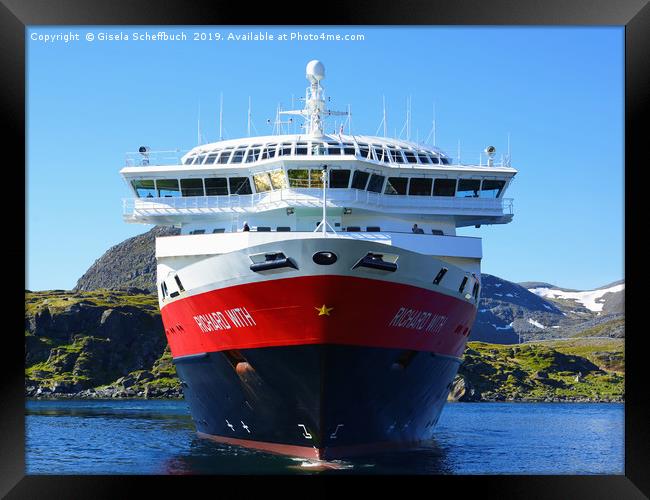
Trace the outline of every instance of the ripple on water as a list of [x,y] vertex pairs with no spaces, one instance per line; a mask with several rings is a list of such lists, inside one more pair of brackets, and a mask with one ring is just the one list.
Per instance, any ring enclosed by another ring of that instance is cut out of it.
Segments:
[[197,438],[185,401],[29,401],[26,410],[26,466],[30,474],[363,474],[624,474],[624,404],[520,403],[447,404],[438,424],[435,439],[415,449],[336,461],[314,461],[274,455]]

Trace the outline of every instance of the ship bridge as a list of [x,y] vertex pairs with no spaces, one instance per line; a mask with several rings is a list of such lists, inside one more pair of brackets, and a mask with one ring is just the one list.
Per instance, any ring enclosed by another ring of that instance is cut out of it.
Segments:
[[324,132],[326,116],[345,113],[326,110],[321,82],[325,70],[312,62],[306,71],[310,82],[305,99],[305,109],[282,112],[305,117],[306,133],[249,137],[201,144],[188,151],[151,151],[147,146],[127,155],[126,163],[120,172],[133,196],[123,200],[123,217],[128,222],[180,226],[184,234],[240,231],[245,221],[253,231],[312,231],[321,220],[323,203],[332,229],[343,232],[411,232],[414,224],[426,233],[454,235],[457,227],[509,223],[513,217],[513,199],[503,197],[518,170],[511,167],[509,156],[496,161],[494,147],[485,148],[476,164],[465,164],[436,147],[393,138],[349,134]]

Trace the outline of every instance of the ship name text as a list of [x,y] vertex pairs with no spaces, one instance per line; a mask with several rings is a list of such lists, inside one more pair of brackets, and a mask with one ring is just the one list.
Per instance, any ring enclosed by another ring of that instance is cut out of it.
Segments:
[[447,316],[426,311],[401,307],[390,321],[389,326],[397,327],[422,331],[429,333],[439,333],[447,320]]
[[192,317],[202,332],[207,333],[216,331],[229,330],[233,328],[243,328],[257,325],[252,316],[245,307],[239,307],[222,311],[215,311],[204,314],[197,315]]

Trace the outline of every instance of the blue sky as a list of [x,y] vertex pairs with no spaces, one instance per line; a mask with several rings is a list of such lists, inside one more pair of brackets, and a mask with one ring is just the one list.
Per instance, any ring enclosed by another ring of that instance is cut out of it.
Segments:
[[[352,106],[352,132],[374,135],[381,121],[383,94],[387,100],[389,135],[399,134],[405,122],[406,97],[412,97],[412,137],[424,140],[431,130],[432,106],[435,102],[438,145],[454,157],[460,138],[462,160],[478,160],[479,152],[490,143],[505,153],[510,132],[513,166],[520,171],[506,196],[514,198],[515,216],[512,224],[460,229],[459,234],[483,237],[483,271],[513,281],[537,280],[577,289],[595,288],[624,277],[624,28],[618,27],[452,27],[337,28],[255,27],[238,29],[219,27],[35,27],[27,29],[27,289],[71,289],[88,267],[110,247],[153,226],[123,223],[121,201],[130,194],[118,173],[126,154],[144,143],[154,149],[188,149],[196,145],[198,108],[200,102],[202,131],[207,143],[218,139],[219,94],[223,93],[225,139],[246,135],[248,96],[252,97],[253,123],[261,136],[272,132],[265,120],[273,118],[277,104],[289,109],[292,97],[305,94],[304,68],[309,59],[321,59],[327,69],[324,84],[334,110]],[[193,33],[252,33],[315,33],[364,34],[364,41],[193,41]],[[99,33],[161,32],[187,33],[187,41],[98,41]],[[33,36],[78,33],[81,40],[45,42]],[[92,43],[84,39],[88,32],[96,36]]]

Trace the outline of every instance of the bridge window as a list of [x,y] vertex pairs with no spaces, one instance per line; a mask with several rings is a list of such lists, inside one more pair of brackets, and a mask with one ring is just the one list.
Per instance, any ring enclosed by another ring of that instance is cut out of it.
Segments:
[[287,186],[286,178],[283,170],[279,169],[280,170],[274,170],[269,173],[273,189],[277,190],[286,188]]
[[361,171],[356,169],[353,175],[351,187],[357,189],[364,190],[368,181],[369,177],[370,176],[368,172]]
[[433,180],[429,178],[411,178],[409,186],[409,195],[430,196],[431,194]]
[[206,156],[205,154],[200,154],[202,155],[197,156],[195,162],[194,160],[193,164],[202,164]]
[[233,150],[223,150],[217,162],[219,164],[226,164],[230,158],[232,151]]
[[281,144],[278,150],[278,155],[281,156],[286,156],[291,155],[292,144]]
[[386,186],[385,190],[385,194],[394,195],[406,195],[407,189],[408,178],[404,177],[389,177]]
[[404,159],[403,158],[400,150],[394,149],[390,149],[390,157],[391,155],[393,161],[397,163],[404,163]]
[[231,163],[242,163],[246,148],[244,147],[240,147],[235,150],[232,156],[232,160]]
[[214,152],[210,154],[209,154],[206,159],[205,164],[214,164],[215,161],[218,155],[218,152]]
[[347,155],[354,155],[355,153],[355,149],[353,144],[347,143],[345,143],[343,144],[344,148],[344,154]]
[[340,145],[337,143],[328,143],[328,154],[331,155],[340,155],[341,153]]
[[205,188],[207,196],[219,196],[228,195],[227,178],[205,178]]
[[476,179],[459,179],[457,192],[456,197],[479,197],[480,180]]
[[248,154],[246,158],[246,162],[248,163],[257,161],[259,156],[260,150],[259,145],[255,145],[259,147],[251,147],[248,152]]
[[359,147],[359,156],[365,159],[367,159],[369,154],[369,149],[368,144],[360,144]]
[[367,190],[373,192],[380,193],[384,182],[385,177],[377,174],[372,174],[369,181],[368,185]]
[[156,185],[158,192],[158,197],[176,197],[180,196],[179,183],[177,179],[162,179],[156,181]]
[[312,155],[326,155],[327,153],[327,149],[326,147],[323,143],[315,142],[313,143],[312,144]]
[[203,182],[202,179],[181,179],[180,183],[182,196],[204,196]]
[[184,164],[189,165],[187,164],[191,164],[194,161],[195,157],[196,156],[190,156],[184,160]]
[[260,156],[260,160],[268,159],[273,157],[275,153],[275,150],[277,145],[275,144],[269,144],[263,149],[261,154]]
[[417,163],[417,161],[416,157],[414,153],[410,151],[404,151],[404,154],[408,163]]
[[255,183],[255,190],[258,192],[265,192],[271,190],[271,183],[270,178],[268,172],[264,172],[262,173],[258,173],[253,175],[254,185]]
[[448,158],[442,157],[440,159],[440,163],[447,165],[451,164],[450,163],[450,160]]
[[287,170],[289,181],[289,186],[299,188],[309,188],[309,178],[307,169],[290,169]]
[[307,143],[297,143],[296,146],[296,155],[307,155],[308,150],[307,149]]
[[383,148],[379,147],[374,147],[374,153],[377,161],[381,162],[382,161],[386,161],[384,160],[386,153],[386,152]]
[[505,185],[505,181],[501,180],[483,180],[480,195],[481,197],[490,198],[498,198],[501,194]]
[[443,179],[435,179],[433,193],[434,196],[455,196],[456,185],[457,179]]
[[330,174],[329,178],[330,186],[328,187],[335,188],[348,188],[350,179],[350,170],[330,170],[329,174]]
[[230,194],[247,195],[252,194],[252,191],[249,179],[248,177],[229,177]]
[[133,188],[136,192],[137,196],[141,198],[148,197],[154,197],[157,195],[154,184],[154,180],[133,180],[132,183]]
[[420,161],[420,163],[425,164],[430,164],[431,162],[430,157],[425,153],[420,152],[419,154],[418,152],[418,157]]
[[322,170],[320,169],[311,169],[310,172],[310,187],[313,188],[321,188],[323,187],[322,176]]

